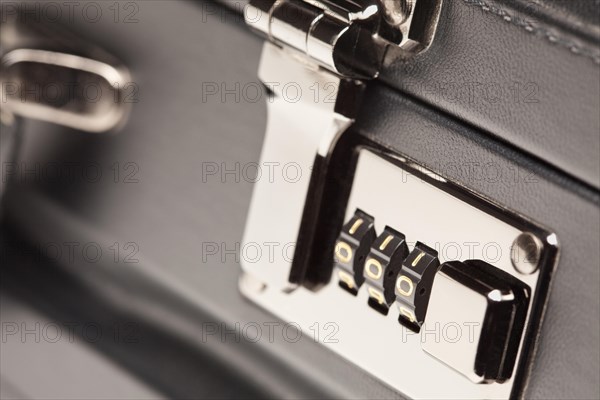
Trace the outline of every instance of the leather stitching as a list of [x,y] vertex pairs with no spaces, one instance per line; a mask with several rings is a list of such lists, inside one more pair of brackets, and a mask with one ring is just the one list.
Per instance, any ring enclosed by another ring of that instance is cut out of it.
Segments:
[[509,12],[496,6],[489,4],[482,0],[462,0],[467,4],[471,6],[479,6],[484,12],[488,12],[501,18],[505,21],[525,30],[527,32],[538,36],[543,37],[551,43],[567,49],[574,55],[585,57],[592,60],[596,65],[600,65],[600,52],[596,50],[575,42],[567,38],[561,36],[557,32],[553,32],[546,28],[532,24],[526,20],[513,15]]

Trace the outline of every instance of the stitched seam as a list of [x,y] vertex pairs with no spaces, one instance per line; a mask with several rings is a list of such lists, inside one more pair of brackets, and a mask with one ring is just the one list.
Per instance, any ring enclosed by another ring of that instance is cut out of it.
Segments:
[[596,65],[600,65],[600,52],[577,43],[545,28],[533,25],[524,19],[515,16],[503,9],[489,4],[482,0],[462,0],[468,5],[480,7],[484,12],[488,12],[501,18],[505,21],[525,30],[526,32],[543,37],[551,43],[569,50],[574,55],[581,56],[592,60]]

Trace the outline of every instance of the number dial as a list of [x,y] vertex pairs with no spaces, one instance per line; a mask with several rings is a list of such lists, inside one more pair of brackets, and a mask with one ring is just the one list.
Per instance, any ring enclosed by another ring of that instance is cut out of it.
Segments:
[[417,242],[414,249],[403,262],[399,273],[396,278],[394,288],[396,301],[398,305],[400,313],[399,322],[418,333],[424,321],[435,275],[438,271],[440,267],[437,251],[420,242]]

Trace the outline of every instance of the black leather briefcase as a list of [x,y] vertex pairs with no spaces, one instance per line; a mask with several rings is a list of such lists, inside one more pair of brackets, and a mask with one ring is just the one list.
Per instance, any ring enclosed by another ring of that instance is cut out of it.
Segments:
[[[3,1],[0,44],[2,93],[2,291],[3,357],[1,373],[3,396],[64,397],[71,393],[99,398],[150,397],[155,394],[176,398],[255,397],[318,398],[599,398],[600,356],[600,5],[599,1],[500,0],[223,0],[210,2],[172,1],[83,2],[68,8],[61,3]],[[72,327],[85,344],[99,350],[93,358],[69,341],[60,352],[40,327],[37,353],[28,353],[31,335],[20,331],[41,320]],[[55,364],[72,366],[71,392],[65,392],[66,378],[50,367]],[[103,388],[92,389],[96,371],[105,371]],[[106,367],[104,356],[120,364]]]

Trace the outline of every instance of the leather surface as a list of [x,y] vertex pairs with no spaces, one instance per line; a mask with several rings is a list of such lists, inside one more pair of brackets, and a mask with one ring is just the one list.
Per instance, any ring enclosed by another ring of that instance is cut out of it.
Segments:
[[[427,51],[407,61],[403,61],[395,51],[389,53],[380,77],[383,82],[479,128],[484,132],[506,141],[538,157],[596,188],[600,187],[600,49],[600,2],[593,0],[568,1],[542,0],[537,1],[517,0],[508,2],[495,0],[445,0],[443,5],[436,35],[432,45]],[[219,0],[239,12],[247,0]]]
[[[98,354],[88,343],[96,341],[97,331],[91,332],[97,327],[88,321],[90,340],[85,340],[69,335],[64,326],[58,325],[53,321],[36,312],[29,304],[6,295],[6,286],[3,286],[3,293],[0,297],[0,322],[3,327],[2,355],[0,362],[2,374],[0,378],[0,398],[7,400],[43,398],[66,399],[119,399],[126,400],[145,399],[162,400],[166,398],[134,378],[129,370],[115,366],[111,360]],[[36,324],[46,329],[45,337],[49,340],[30,340],[34,337]],[[25,341],[19,332],[7,335],[7,331],[24,327],[31,330]],[[49,375],[48,370],[59,369],[61,374]],[[64,323],[74,323],[68,320]],[[9,261],[3,257],[4,262]]]
[[[463,0],[444,2],[436,38],[428,51],[406,63],[391,61],[382,74],[382,80],[391,85],[431,104],[556,166],[596,188],[600,187],[600,66],[599,2],[593,1],[558,2],[555,7],[551,1],[537,3]],[[596,28],[587,28],[591,18]],[[571,26],[571,20],[576,20],[577,26]]]
[[[130,121],[118,136],[93,136],[27,120],[23,156],[28,165],[51,162],[98,163],[105,177],[95,184],[82,180],[55,182],[29,180],[7,192],[5,216],[11,227],[34,245],[54,240],[97,241],[105,244],[133,241],[139,245],[141,264],[135,268],[109,263],[61,263],[47,267],[82,284],[85,291],[42,295],[42,302],[56,303],[56,308],[80,301],[77,294],[88,293],[111,302],[115,309],[127,309],[154,329],[160,329],[190,352],[189,365],[205,362],[203,352],[270,396],[293,398],[392,398],[402,396],[305,337],[296,344],[279,339],[272,343],[202,342],[203,322],[224,322],[228,328],[236,324],[274,322],[274,317],[244,300],[236,288],[240,269],[234,255],[202,262],[201,243],[223,243],[231,249],[240,241],[253,184],[245,180],[202,181],[202,162],[241,164],[258,161],[266,120],[266,106],[263,102],[202,100],[202,82],[255,83],[261,43],[233,14],[208,11],[199,3],[151,1],[140,4],[139,24],[115,24],[109,19],[94,25],[78,20],[72,26],[77,32],[119,56],[130,69],[141,90]],[[357,128],[365,135],[416,160],[490,198],[548,226],[558,234],[562,251],[552,288],[546,318],[527,396],[533,398],[599,398],[599,300],[600,218],[598,192],[556,169],[561,157],[549,155],[546,163],[456,118],[445,115],[382,84],[372,84]],[[584,153],[568,157],[569,163],[592,163],[598,159],[588,128],[584,139],[573,135],[571,142]],[[112,173],[115,162],[138,164],[137,183],[114,182]],[[108,353],[114,358],[139,360],[128,364],[130,368],[140,368],[149,362],[134,346],[121,346]],[[474,162],[501,171],[500,178],[468,174],[468,168]],[[175,393],[201,393],[201,386],[182,378]],[[551,135],[538,146],[563,150]],[[18,280],[25,288],[36,274],[21,273]],[[541,117],[535,117],[535,126],[549,124]],[[182,353],[174,351],[171,363]],[[80,313],[94,311],[81,306]],[[584,150],[578,146],[591,140]]]

